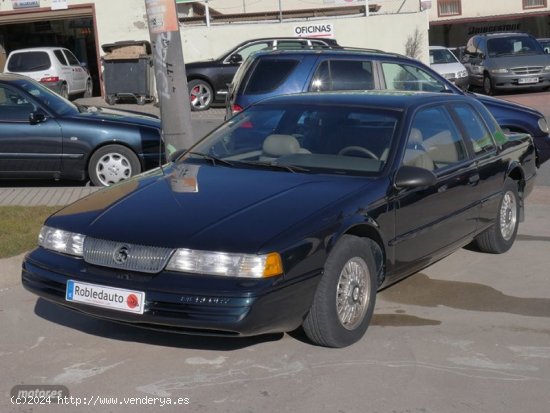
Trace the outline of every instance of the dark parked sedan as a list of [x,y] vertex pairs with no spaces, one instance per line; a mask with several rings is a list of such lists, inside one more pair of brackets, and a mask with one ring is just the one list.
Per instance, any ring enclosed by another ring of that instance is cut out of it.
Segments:
[[88,107],[73,104],[32,79],[17,74],[0,74],[0,178],[38,178],[83,180],[90,179],[94,185],[107,186],[159,165],[161,158],[160,120],[156,118],[128,112]]
[[505,136],[490,113],[478,101],[461,95],[398,93],[303,94],[274,98],[257,104],[218,128],[171,165],[88,197],[49,217],[40,233],[39,247],[25,257],[22,274],[23,286],[43,297],[80,312],[142,327],[195,334],[237,336],[294,330],[302,325],[309,338],[319,345],[341,347],[361,339],[373,314],[377,291],[423,268],[474,240],[483,252],[502,253],[512,247],[523,212],[524,201],[532,189],[536,172],[534,145],[529,134]]

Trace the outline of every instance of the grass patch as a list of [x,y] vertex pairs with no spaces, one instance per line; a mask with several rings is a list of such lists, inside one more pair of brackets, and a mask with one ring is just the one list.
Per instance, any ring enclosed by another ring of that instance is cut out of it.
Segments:
[[37,246],[37,238],[41,227],[48,216],[60,209],[60,207],[48,207],[44,206],[28,207],[15,206],[11,207],[0,207],[0,258],[15,256],[32,249]]

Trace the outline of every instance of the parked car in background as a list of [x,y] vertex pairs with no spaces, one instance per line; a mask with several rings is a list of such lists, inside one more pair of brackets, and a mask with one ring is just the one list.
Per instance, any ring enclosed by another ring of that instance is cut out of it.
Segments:
[[107,186],[129,178],[145,170],[158,166],[162,157],[159,118],[120,111],[75,105],[29,77],[15,74],[0,74],[0,178],[31,178],[91,180],[94,185]]
[[273,51],[258,52],[248,58],[239,69],[230,87],[226,103],[226,119],[259,100],[277,95],[310,91],[343,90],[401,90],[424,91],[450,93],[459,95],[470,94],[483,103],[497,120],[502,128],[508,132],[523,132],[531,134],[534,138],[537,149],[539,164],[550,158],[550,139],[548,125],[544,115],[537,110],[495,98],[471,93],[462,90],[430,68],[417,60],[400,55],[378,51],[340,48],[329,50]]
[[468,70],[471,85],[481,87],[486,95],[490,95],[500,91],[508,91],[526,89],[541,89],[550,87],[550,55],[545,53],[542,47],[532,35],[525,33],[491,33],[475,35],[468,40],[462,61]]
[[468,72],[464,66],[449,49],[439,46],[430,46],[429,49],[430,67],[442,76],[453,83],[461,89],[467,90],[469,86]]
[[483,252],[502,253],[512,248],[523,213],[524,201],[533,188],[536,171],[532,138],[527,133],[507,137],[484,106],[474,99],[449,93],[379,92],[299,94],[264,100],[223,124],[170,165],[87,197],[49,217],[40,232],[39,247],[25,257],[22,272],[23,287],[60,305],[97,317],[146,328],[175,332],[233,337],[295,330],[302,325],[309,339],[317,345],[342,348],[361,339],[370,323],[378,290],[426,267],[474,240]]
[[309,48],[317,49],[321,48],[338,47],[337,41],[333,39],[313,38],[281,37],[277,38],[265,38],[249,40],[238,45],[215,59],[189,63],[185,65],[192,111],[208,110],[213,103],[223,104],[226,97],[228,85],[232,80],[235,73],[243,61],[251,54],[260,50],[298,49]]
[[4,72],[12,73],[16,73],[28,76],[38,81],[67,99],[76,95],[80,95],[86,97],[92,97],[92,80],[86,67],[81,63],[77,59],[72,52],[67,49],[59,47],[40,47],[36,48],[31,48],[15,50],[10,53],[7,59]]
[[550,38],[538,38],[537,40],[543,48],[545,52],[545,53],[550,54]]

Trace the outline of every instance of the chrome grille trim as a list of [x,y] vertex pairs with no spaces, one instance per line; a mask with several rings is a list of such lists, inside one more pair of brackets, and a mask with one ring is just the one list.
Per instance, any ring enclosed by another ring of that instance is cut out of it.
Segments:
[[[157,273],[163,270],[167,264],[174,250],[174,249],[132,244],[105,240],[90,237],[86,237],[84,244],[83,258],[88,263],[100,266],[133,271],[149,273]],[[126,259],[117,261],[115,258],[123,248]]]
[[515,74],[519,75],[534,74],[538,74],[542,72],[543,68],[542,66],[532,66],[530,67],[519,67],[511,68],[510,70]]

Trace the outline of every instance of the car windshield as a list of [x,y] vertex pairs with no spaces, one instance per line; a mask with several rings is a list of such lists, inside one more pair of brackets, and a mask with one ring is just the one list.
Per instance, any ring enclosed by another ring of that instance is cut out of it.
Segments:
[[258,168],[267,168],[293,172],[318,172],[334,174],[367,175],[372,176],[379,175],[385,166],[401,112],[376,108],[367,108],[352,106],[332,106],[296,104],[282,106],[270,104],[254,106],[234,117],[194,146],[185,158],[203,162],[209,157],[235,167]]
[[533,38],[526,36],[511,36],[509,37],[505,37],[489,39],[487,43],[487,48],[489,56],[493,57],[505,55],[539,54],[543,52],[539,43]]
[[79,111],[76,105],[65,99],[39,83],[30,79],[19,79],[15,81],[19,86],[30,94],[39,102],[44,106],[58,115],[65,115],[73,113],[78,113]]
[[429,51],[430,59],[430,64],[441,64],[456,63],[457,61],[456,57],[447,49],[433,49]]

